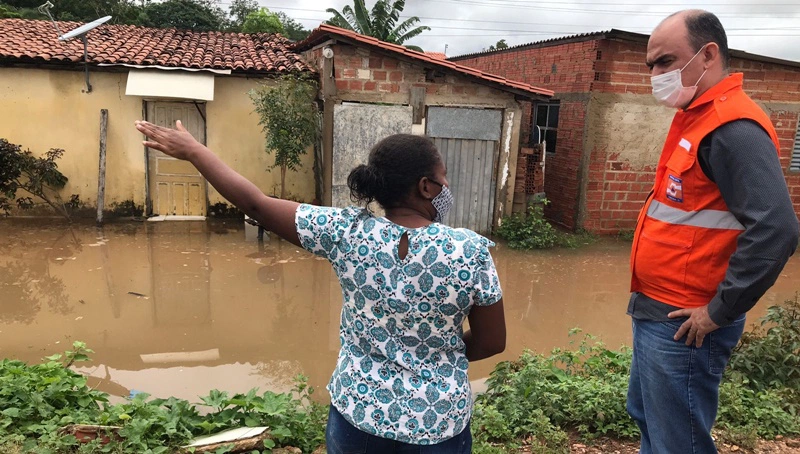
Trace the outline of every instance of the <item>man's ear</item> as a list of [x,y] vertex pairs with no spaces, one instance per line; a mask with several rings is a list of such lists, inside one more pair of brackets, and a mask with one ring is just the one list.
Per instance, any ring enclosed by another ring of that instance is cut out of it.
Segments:
[[713,42],[708,43],[703,51],[703,58],[709,67],[710,64],[720,58],[720,50],[718,44]]

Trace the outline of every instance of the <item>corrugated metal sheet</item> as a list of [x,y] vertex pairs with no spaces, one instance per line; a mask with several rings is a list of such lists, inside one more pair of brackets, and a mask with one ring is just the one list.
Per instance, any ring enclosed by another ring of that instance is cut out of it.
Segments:
[[485,234],[490,232],[492,228],[496,185],[496,160],[498,148],[498,141],[433,138],[435,144],[439,150],[447,169],[451,189],[455,197],[455,204],[443,222],[447,225],[457,228],[461,227]]
[[794,143],[791,162],[790,166],[790,170],[800,171],[800,121],[798,121],[797,131]]

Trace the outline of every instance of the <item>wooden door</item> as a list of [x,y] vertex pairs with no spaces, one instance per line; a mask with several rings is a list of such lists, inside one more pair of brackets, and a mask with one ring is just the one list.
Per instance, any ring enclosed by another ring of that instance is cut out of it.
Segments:
[[[205,216],[207,207],[206,194],[206,182],[191,163],[172,158],[157,150],[148,149],[148,183],[153,215],[180,216]],[[204,109],[204,104],[173,102],[147,102],[147,120],[161,126],[174,128],[176,121],[180,119],[182,123],[197,140],[205,144],[205,132]]]

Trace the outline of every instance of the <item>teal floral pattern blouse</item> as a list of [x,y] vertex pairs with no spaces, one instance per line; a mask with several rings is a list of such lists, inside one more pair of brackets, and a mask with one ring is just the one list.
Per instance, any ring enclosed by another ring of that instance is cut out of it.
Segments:
[[[340,281],[344,297],[340,328],[341,347],[336,366],[328,387],[333,405],[353,425],[370,434],[414,444],[436,444],[459,434],[470,420],[472,403],[462,325],[473,305],[492,305],[503,296],[489,250],[495,243],[467,229],[455,229],[435,223],[423,228],[407,229],[355,206],[346,209],[301,205],[296,212],[296,224],[299,238],[304,248],[330,261]],[[399,258],[397,248],[404,232],[408,234],[409,250],[406,258]]]

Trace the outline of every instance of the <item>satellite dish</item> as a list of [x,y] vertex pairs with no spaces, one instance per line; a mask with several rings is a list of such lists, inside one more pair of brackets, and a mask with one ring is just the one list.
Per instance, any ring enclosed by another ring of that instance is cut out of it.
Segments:
[[79,36],[84,35],[93,29],[99,26],[112,19],[112,16],[105,16],[94,21],[83,25],[71,31],[59,36],[58,41],[65,41]]
[[92,89],[89,78],[88,44],[86,34],[93,29],[101,25],[110,20],[113,16],[106,16],[84,25],[62,35],[60,30],[49,10],[55,6],[48,0],[45,4],[41,5],[38,9],[40,13],[45,14],[49,17],[54,27],[59,35],[58,40],[65,41],[77,37],[82,39],[84,50],[84,62],[86,82],[86,93],[91,93]]

